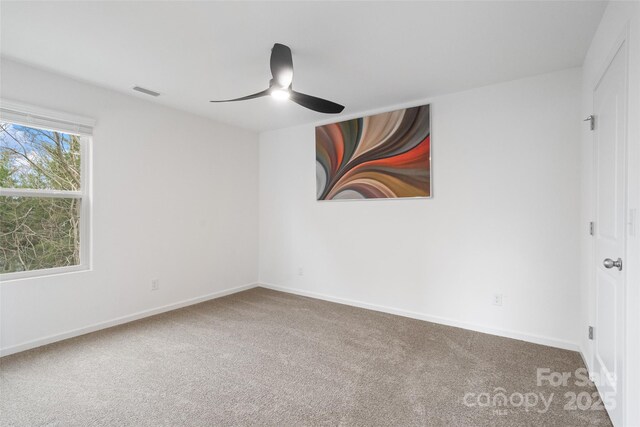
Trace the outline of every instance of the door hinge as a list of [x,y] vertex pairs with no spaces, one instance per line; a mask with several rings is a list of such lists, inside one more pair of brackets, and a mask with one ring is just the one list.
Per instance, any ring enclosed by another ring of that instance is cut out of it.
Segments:
[[589,223],[589,233],[592,237],[595,233],[595,224],[593,221]]
[[594,338],[594,328],[593,326],[589,326],[588,331],[588,336],[589,340],[593,340]]
[[583,120],[584,121],[589,121],[590,123],[590,129],[592,132],[595,128],[595,115],[589,115],[588,117]]

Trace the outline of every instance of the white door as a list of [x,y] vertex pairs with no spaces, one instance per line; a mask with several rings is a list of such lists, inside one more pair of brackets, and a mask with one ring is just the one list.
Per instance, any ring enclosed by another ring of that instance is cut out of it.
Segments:
[[626,47],[624,42],[611,61],[594,91],[596,187],[595,252],[595,301],[594,366],[596,383],[614,425],[622,426],[624,382],[624,344],[625,252],[626,226],[625,222],[626,196],[625,170],[626,160]]

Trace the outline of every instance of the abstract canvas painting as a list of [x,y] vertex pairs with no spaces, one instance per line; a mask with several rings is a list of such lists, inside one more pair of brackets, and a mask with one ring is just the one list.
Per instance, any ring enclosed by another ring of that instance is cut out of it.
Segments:
[[316,175],[318,200],[407,198],[431,196],[430,117],[430,105],[424,105],[316,127]]

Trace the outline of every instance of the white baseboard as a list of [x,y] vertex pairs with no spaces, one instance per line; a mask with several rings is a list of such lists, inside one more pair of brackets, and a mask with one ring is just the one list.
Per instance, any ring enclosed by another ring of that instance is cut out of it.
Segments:
[[579,352],[585,366],[589,372],[590,373],[592,372],[591,359],[591,358],[586,356],[590,353],[581,345],[579,345],[579,348],[578,352]]
[[151,309],[142,311],[110,320],[93,324],[88,326],[30,341],[0,349],[0,357],[24,351],[59,341],[93,332],[126,323],[169,311],[225,296],[253,288],[259,286],[258,282],[248,284],[181,301]]
[[252,283],[163,306],[139,312],[65,332],[45,337],[0,349],[0,357],[24,351],[48,344],[115,326],[158,314],[250,289],[258,286],[274,290],[328,301],[372,310],[465,329],[534,343],[564,349],[581,352],[579,344],[566,341],[508,330],[503,330],[442,317],[384,306],[307,291],[289,288],[263,282],[261,283]]
[[290,288],[263,282],[260,282],[258,286],[278,291],[324,300],[337,303],[406,317],[460,328],[493,335],[515,339],[557,348],[580,352],[580,347],[577,343],[541,336],[514,331],[494,328],[486,326],[460,321],[453,319],[405,310],[348,299],[328,295],[314,292]]

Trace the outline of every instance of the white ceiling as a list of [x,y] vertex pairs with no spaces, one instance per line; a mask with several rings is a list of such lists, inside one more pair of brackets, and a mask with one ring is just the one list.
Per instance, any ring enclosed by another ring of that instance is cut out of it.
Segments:
[[[275,41],[289,45],[294,53],[294,89],[346,105],[343,115],[402,104],[436,95],[581,65],[605,6],[604,1],[394,2],[172,2],[11,2],[1,1],[1,52],[4,56],[227,123],[256,130],[274,129],[326,119],[326,115],[312,112],[290,102],[281,103],[269,97],[232,104],[210,104],[207,100],[239,97],[265,89],[270,78],[269,63],[270,48]],[[136,84],[162,93],[156,99],[130,91]]]

